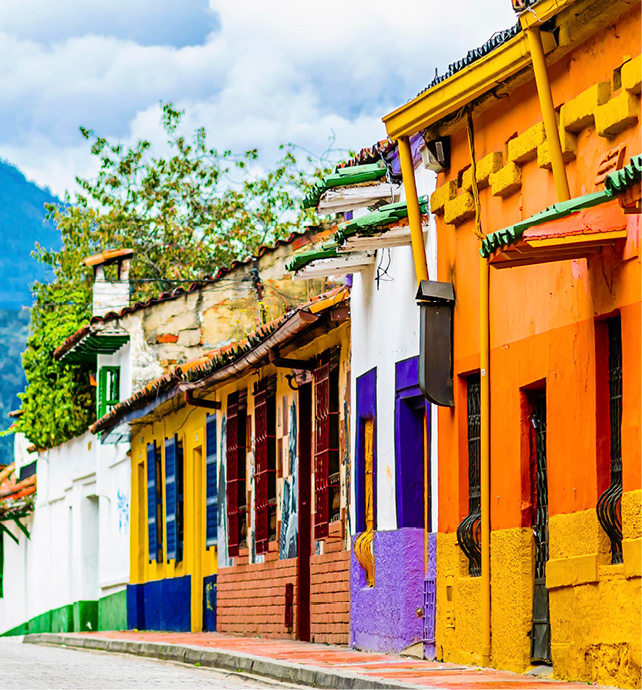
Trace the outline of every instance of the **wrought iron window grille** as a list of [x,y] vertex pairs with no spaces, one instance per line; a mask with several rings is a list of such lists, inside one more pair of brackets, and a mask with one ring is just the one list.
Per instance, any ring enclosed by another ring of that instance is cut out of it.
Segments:
[[622,525],[621,510],[622,488],[622,461],[621,438],[622,412],[622,355],[621,318],[617,316],[607,320],[609,352],[608,356],[609,378],[610,461],[610,485],[599,497],[596,508],[598,520],[609,538],[611,547],[611,562],[615,564],[623,562],[622,551]]
[[467,376],[467,416],[468,438],[468,480],[469,512],[459,525],[457,529],[457,536],[459,545],[469,561],[469,574],[472,578],[481,576],[481,495],[480,471],[481,435],[481,407],[480,374],[476,373]]

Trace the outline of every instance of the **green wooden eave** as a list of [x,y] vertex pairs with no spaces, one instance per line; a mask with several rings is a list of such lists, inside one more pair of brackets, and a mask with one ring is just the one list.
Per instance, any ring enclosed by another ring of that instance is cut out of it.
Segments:
[[[406,218],[408,214],[406,202],[398,202],[379,207],[376,211],[370,213],[353,220],[342,223],[339,227],[335,236],[337,244],[341,245],[349,238],[355,235],[366,236],[372,235],[386,230],[391,226]],[[429,212],[429,200],[428,196],[419,197],[419,202],[421,213],[425,214]]]
[[366,182],[377,181],[386,175],[386,168],[382,161],[379,163],[369,164],[339,168],[333,173],[315,184],[310,191],[304,198],[303,203],[303,208],[312,208],[316,207],[323,193],[329,189],[334,188],[353,185]]
[[338,257],[338,248],[336,242],[332,241],[322,245],[318,248],[295,254],[292,258],[286,265],[286,269],[290,272],[295,272],[316,260],[334,258]]
[[605,180],[605,189],[614,195],[622,193],[642,179],[642,154],[632,157],[631,162],[619,170],[609,174]]
[[607,191],[600,191],[555,204],[525,220],[503,229],[487,235],[483,241],[480,251],[482,257],[487,258],[496,250],[508,246],[522,237],[524,232],[529,228],[567,216],[575,212],[604,203],[613,197]]
[[480,250],[482,257],[487,258],[498,249],[506,247],[520,239],[525,231],[529,228],[567,216],[575,212],[605,203],[623,192],[642,179],[642,154],[632,157],[630,163],[621,169],[609,174],[605,179],[605,190],[577,197],[568,201],[555,204],[527,219],[508,227],[490,234],[482,242],[482,246]]
[[115,333],[91,332],[83,338],[71,349],[61,357],[61,361],[68,364],[96,364],[98,354],[110,355],[114,353],[129,341],[129,333]]

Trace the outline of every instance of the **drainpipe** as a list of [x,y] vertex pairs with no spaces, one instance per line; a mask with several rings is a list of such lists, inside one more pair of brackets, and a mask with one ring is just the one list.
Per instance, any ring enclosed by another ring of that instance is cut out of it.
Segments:
[[410,141],[408,137],[402,137],[397,140],[402,175],[407,205],[413,255],[417,281],[428,280],[427,262],[423,237],[421,214],[416,186]]
[[570,200],[570,193],[561,146],[557,122],[546,64],[539,26],[526,28],[540,106],[548,145],[558,202]]
[[[482,641],[482,666],[491,666],[491,629],[490,530],[490,347],[489,267],[487,260],[480,256],[480,404],[480,475],[481,553]],[[485,237],[481,223],[481,208],[476,177],[476,162],[472,110],[469,106],[467,110],[467,129],[472,178],[472,190],[475,208],[475,233],[480,241]]]
[[481,567],[482,589],[482,666],[490,666],[491,660],[491,593],[490,570],[490,424],[490,358],[489,335],[489,266],[486,258],[480,257],[480,396],[481,410],[480,419],[481,427],[480,450],[480,490],[481,512]]

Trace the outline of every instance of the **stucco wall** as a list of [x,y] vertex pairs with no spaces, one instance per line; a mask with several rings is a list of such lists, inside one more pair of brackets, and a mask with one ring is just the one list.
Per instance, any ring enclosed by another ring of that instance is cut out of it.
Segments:
[[[130,477],[126,445],[101,446],[93,435],[87,434],[38,454],[38,491],[33,515],[24,521],[31,534],[30,541],[14,526],[9,527],[19,540],[18,545],[5,535],[4,597],[0,601],[0,631],[6,632],[50,611],[82,601],[94,601],[124,589],[129,578],[129,495]],[[96,610],[79,619],[84,626],[97,624]],[[90,609],[79,607],[76,613]]]

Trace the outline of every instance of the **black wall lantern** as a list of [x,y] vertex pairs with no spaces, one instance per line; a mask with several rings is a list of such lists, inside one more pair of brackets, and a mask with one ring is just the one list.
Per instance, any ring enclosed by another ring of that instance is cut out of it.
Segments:
[[452,283],[433,281],[421,281],[416,297],[420,307],[420,350],[418,372],[419,386],[426,399],[436,405],[450,407],[454,406],[453,391],[453,312],[455,297]]

